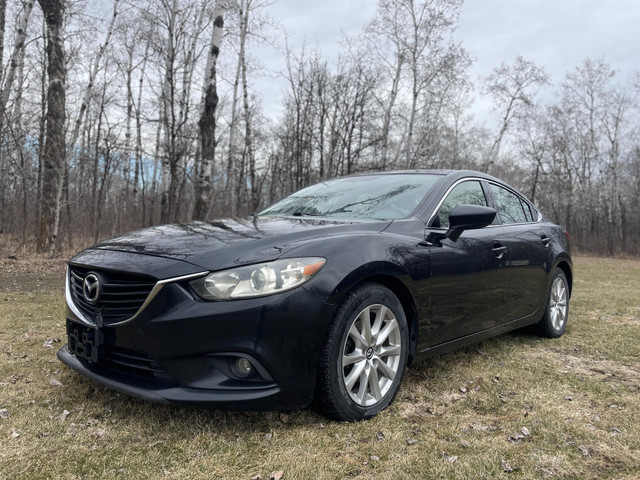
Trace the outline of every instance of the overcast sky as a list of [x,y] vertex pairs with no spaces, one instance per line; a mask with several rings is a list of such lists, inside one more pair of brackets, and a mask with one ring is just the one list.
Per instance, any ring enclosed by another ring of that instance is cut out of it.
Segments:
[[[486,75],[503,61],[512,61],[518,54],[545,67],[554,83],[560,83],[566,72],[579,64],[583,59],[604,57],[614,69],[619,71],[618,76],[625,80],[640,69],[640,0],[466,0],[462,8],[460,22],[455,37],[476,61],[470,71],[473,81],[480,75]],[[305,38],[308,45],[317,45],[325,57],[336,58],[343,33],[356,34],[374,16],[376,0],[276,0],[269,13],[290,32],[292,45],[299,45]],[[256,82],[267,115],[278,114],[283,84],[271,79]],[[282,70],[283,58],[263,58],[262,63],[275,70]],[[488,105],[477,104],[474,109],[477,116],[485,116]]]

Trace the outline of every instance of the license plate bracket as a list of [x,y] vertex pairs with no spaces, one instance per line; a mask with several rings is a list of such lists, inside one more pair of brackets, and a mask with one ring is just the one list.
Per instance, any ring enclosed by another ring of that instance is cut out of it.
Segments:
[[67,318],[66,327],[68,338],[68,347],[71,353],[90,362],[97,363],[104,341],[104,336],[99,328],[75,322]]

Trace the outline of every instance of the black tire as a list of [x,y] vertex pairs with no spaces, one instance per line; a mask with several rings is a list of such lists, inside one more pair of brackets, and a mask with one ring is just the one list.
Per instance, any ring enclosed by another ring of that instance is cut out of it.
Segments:
[[549,338],[557,338],[563,335],[566,328],[569,311],[569,303],[570,293],[567,279],[564,273],[561,269],[556,269],[552,277],[550,284],[546,302],[544,315],[538,325],[539,331],[541,335]]
[[[354,421],[371,418],[390,404],[396,395],[407,364],[409,340],[407,321],[401,303],[390,289],[375,283],[366,283],[355,288],[339,307],[325,337],[318,364],[315,406],[322,413],[335,420]],[[363,320],[366,316],[369,321],[369,338],[367,343],[366,326]],[[344,361],[352,364],[343,366]]]

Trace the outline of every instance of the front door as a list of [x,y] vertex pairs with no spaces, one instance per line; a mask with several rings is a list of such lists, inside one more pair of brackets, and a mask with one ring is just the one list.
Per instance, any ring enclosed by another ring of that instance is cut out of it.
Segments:
[[[431,258],[431,324],[428,346],[433,346],[452,340],[504,323],[507,317],[506,305],[509,281],[509,253],[506,247],[495,240],[503,227],[492,226],[481,229],[464,231],[456,243],[445,237],[438,245],[430,246]],[[435,230],[448,228],[448,215],[457,205],[488,205],[485,193],[479,180],[467,180],[456,185],[446,197],[429,227]]]

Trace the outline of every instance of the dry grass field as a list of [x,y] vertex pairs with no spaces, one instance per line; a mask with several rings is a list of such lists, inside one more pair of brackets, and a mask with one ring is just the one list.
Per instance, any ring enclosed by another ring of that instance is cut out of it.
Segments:
[[567,333],[558,340],[541,339],[528,331],[517,331],[438,358],[418,362],[410,368],[394,405],[372,420],[358,423],[334,423],[309,410],[280,413],[234,413],[156,405],[130,398],[95,384],[64,367],[54,356],[64,341],[63,262],[0,260],[0,478],[92,479],[96,478],[201,479],[288,479],[527,478],[633,479],[640,477],[640,261],[578,257],[575,261],[575,284]]

